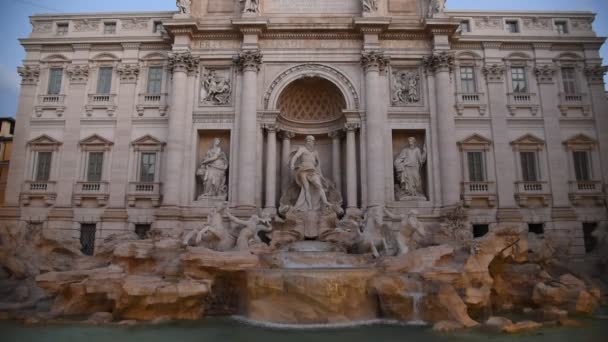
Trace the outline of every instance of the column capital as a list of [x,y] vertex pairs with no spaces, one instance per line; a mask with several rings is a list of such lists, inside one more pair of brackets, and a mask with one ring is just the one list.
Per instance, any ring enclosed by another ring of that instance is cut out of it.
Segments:
[[486,64],[482,69],[483,74],[485,75],[488,82],[491,83],[501,83],[504,81],[504,77],[506,72],[506,67],[502,64]]
[[90,68],[89,65],[84,64],[80,65],[76,64],[72,64],[68,66],[66,71],[69,78],[71,84],[86,84],[88,80]]
[[278,126],[276,124],[272,123],[266,123],[268,124],[263,124],[263,128],[269,132],[276,133],[277,133],[278,129]]
[[441,72],[451,72],[454,64],[454,54],[447,52],[440,52],[423,58],[423,65],[426,71],[430,73]]
[[22,77],[22,85],[35,85],[38,83],[40,75],[40,65],[26,65],[17,68],[18,75]]
[[353,132],[360,128],[360,124],[358,123],[350,122],[352,123],[346,123],[344,127],[345,131],[349,132]]
[[280,136],[282,139],[283,140],[290,140],[292,139],[297,135],[293,132],[287,131],[285,130],[281,130],[280,135]]
[[390,58],[385,56],[383,51],[379,50],[370,50],[366,51],[362,51],[361,64],[365,72],[378,72],[386,70],[390,63]]
[[136,83],[140,72],[140,65],[137,63],[120,63],[116,70],[120,78],[121,83]]
[[608,66],[594,65],[586,65],[584,71],[586,76],[588,80],[589,84],[598,85],[603,85],[604,83],[604,76],[607,71],[608,73]]
[[542,64],[544,65],[539,65],[535,66],[534,71],[538,81],[538,83],[543,84],[553,84],[554,82],[554,77],[557,71],[557,67],[555,65],[551,64]]
[[179,72],[184,72],[189,73],[195,71],[198,67],[200,60],[198,57],[192,56],[190,51],[171,52],[168,57],[169,63],[169,69],[172,73]]
[[249,71],[253,71],[258,72],[262,63],[263,56],[259,50],[242,50],[239,54],[234,60],[237,66],[241,72]]
[[332,139],[340,139],[343,135],[343,131],[341,130],[338,130],[328,133],[328,136]]

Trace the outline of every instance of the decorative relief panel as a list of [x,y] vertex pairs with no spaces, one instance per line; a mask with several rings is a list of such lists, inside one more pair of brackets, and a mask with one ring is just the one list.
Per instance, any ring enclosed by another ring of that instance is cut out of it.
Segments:
[[592,27],[593,19],[589,18],[585,18],[583,19],[573,19],[572,18],[571,23],[573,30],[578,31],[592,31]]
[[46,22],[47,21],[43,22],[34,22],[33,25],[33,32],[36,33],[47,33],[52,32],[53,24],[54,23],[50,21]]
[[40,76],[40,67],[37,65],[27,65],[29,66],[25,66],[19,67],[17,68],[18,73],[22,78],[22,84],[25,85],[33,85],[37,84]]
[[74,31],[79,32],[88,32],[97,31],[99,28],[100,24],[100,20],[94,20],[84,19],[82,20],[75,20],[74,23],[73,28],[74,26]]
[[144,30],[148,29],[149,19],[145,18],[143,19],[126,19],[122,20],[122,28],[127,31],[132,30]]
[[200,95],[199,100],[200,104],[205,106],[230,105],[232,101],[232,70],[229,68],[203,68],[201,75]]
[[539,65],[534,68],[534,72],[537,78],[539,83],[544,84],[552,84],[554,81],[554,77],[557,71],[557,68],[553,65],[546,64],[544,65]]
[[69,65],[67,69],[67,73],[69,77],[72,84],[86,84],[88,79],[89,73],[89,66],[87,65]]
[[475,18],[475,21],[476,27],[484,29],[500,28],[502,24],[502,18],[496,17],[483,17],[481,18]]
[[504,81],[504,77],[506,72],[506,68],[504,65],[498,64],[490,64],[492,65],[488,65],[484,66],[482,70],[484,75],[486,76],[488,82],[496,83],[500,83]]
[[334,0],[330,1],[324,0],[266,0],[264,3],[264,13],[307,14],[331,13],[336,14],[350,14],[361,13],[362,9],[361,1],[353,0]]
[[419,104],[421,100],[420,96],[421,92],[420,85],[420,74],[418,69],[400,69],[392,71],[392,99],[391,101],[393,106],[402,106],[415,104]]
[[552,28],[552,26],[551,19],[547,18],[542,18],[534,17],[532,18],[524,18],[523,21],[524,27],[531,30],[548,30]]
[[121,63],[117,68],[117,72],[120,77],[121,82],[126,83],[133,83],[137,82],[137,80],[140,70],[139,64],[133,63],[129,64],[125,63]]

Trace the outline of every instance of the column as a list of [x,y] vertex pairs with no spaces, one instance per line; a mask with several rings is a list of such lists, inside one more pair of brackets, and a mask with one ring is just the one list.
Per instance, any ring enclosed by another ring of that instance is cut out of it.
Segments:
[[276,125],[266,125],[267,137],[267,149],[266,172],[266,178],[265,209],[272,213],[276,213],[276,173],[277,175],[276,160],[277,151],[276,142]]
[[356,123],[348,123],[345,125],[346,135],[346,176],[347,210],[354,210],[358,209],[357,196],[357,169],[356,146],[356,140],[355,133],[360,125]]
[[437,53],[424,59],[424,64],[428,72],[435,74],[435,91],[437,115],[437,127],[439,151],[442,194],[442,207],[456,206],[460,200],[460,181],[461,183],[459,152],[454,132],[456,131],[455,126],[453,100],[454,95],[450,89],[450,74],[453,63],[453,55],[446,53]]
[[256,151],[257,141],[257,78],[260,66],[262,62],[262,56],[259,50],[244,50],[239,55],[237,62],[240,71],[243,74],[242,81],[240,113],[238,119],[239,144],[238,153],[238,181],[237,206],[248,208],[255,208],[255,193],[256,187],[255,182],[250,180],[255,179],[256,175],[257,155]]
[[362,56],[361,63],[365,73],[366,123],[366,155],[367,175],[366,179],[367,187],[367,207],[383,206],[385,203],[385,179],[384,140],[383,138],[387,122],[386,112],[382,103],[380,77],[380,71],[385,69],[389,62],[382,52],[373,50],[371,51],[365,51]]
[[342,180],[341,175],[341,143],[342,131],[335,131],[330,133],[329,132],[329,136],[332,140],[332,170],[333,180],[335,184],[337,191],[341,193]]
[[192,56],[189,51],[172,53],[169,57],[169,66],[173,76],[172,82],[171,107],[169,115],[167,147],[167,151],[163,177],[163,206],[180,206],[180,188],[182,180],[180,176],[182,170],[184,162],[185,137],[184,133],[188,118],[190,117],[187,112],[188,73],[194,70],[198,67],[199,59]]
[[606,97],[604,85],[604,74],[607,72],[608,68],[599,65],[589,65],[584,69],[588,83],[592,108],[596,122],[596,130],[598,137],[600,161],[602,172],[601,176],[603,180],[605,191],[608,191],[608,129],[605,128],[608,127],[608,101]]
[[281,168],[281,192],[285,191],[289,185],[289,181],[291,176],[291,172],[289,164],[289,158],[291,151],[291,139],[295,138],[295,133],[287,131],[281,131],[282,145]]

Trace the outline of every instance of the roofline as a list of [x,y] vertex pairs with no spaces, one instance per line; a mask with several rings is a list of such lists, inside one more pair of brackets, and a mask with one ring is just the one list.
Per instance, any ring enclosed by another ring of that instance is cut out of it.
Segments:
[[88,16],[92,17],[115,16],[155,16],[153,15],[161,16],[165,16],[173,15],[179,12],[175,11],[139,11],[135,12],[129,11],[123,12],[88,12],[56,13],[37,13],[30,16],[31,19],[61,17],[75,17]]
[[591,11],[552,11],[532,10],[528,11],[518,10],[514,11],[508,10],[472,10],[461,9],[457,10],[445,10],[444,14],[454,14],[469,13],[478,15],[479,14],[493,15],[494,14],[505,15],[503,14],[526,15],[571,15],[592,16],[596,16],[596,13]]

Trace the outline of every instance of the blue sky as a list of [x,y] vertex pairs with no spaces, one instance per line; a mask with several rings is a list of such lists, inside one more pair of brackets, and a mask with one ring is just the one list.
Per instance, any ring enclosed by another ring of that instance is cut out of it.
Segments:
[[[24,56],[24,52],[17,39],[27,36],[31,29],[28,18],[31,14],[40,13],[91,12],[134,11],[175,10],[175,0],[0,0],[0,27],[2,48],[0,52],[0,116],[13,116],[16,110],[19,87],[19,80],[16,70]],[[601,36],[608,36],[608,0],[482,0],[448,0],[447,5],[448,9],[508,10],[583,10],[597,12],[598,16],[594,24],[595,31]],[[605,59],[608,55],[608,43],[601,50]]]

